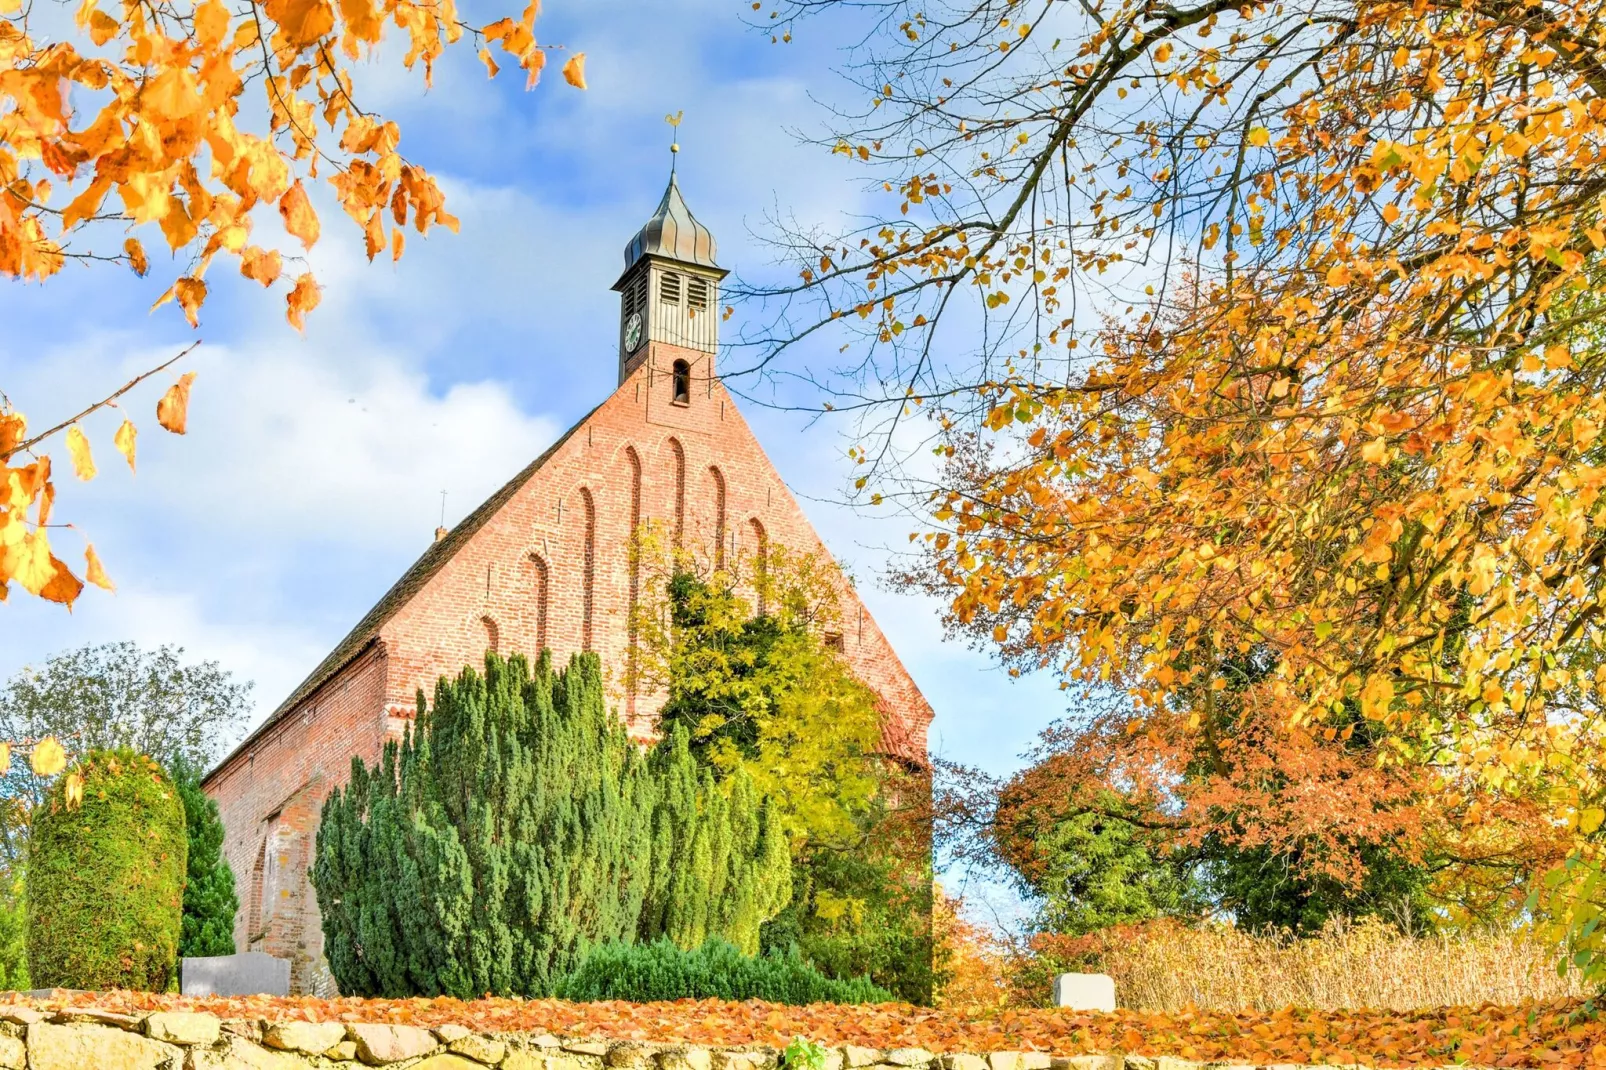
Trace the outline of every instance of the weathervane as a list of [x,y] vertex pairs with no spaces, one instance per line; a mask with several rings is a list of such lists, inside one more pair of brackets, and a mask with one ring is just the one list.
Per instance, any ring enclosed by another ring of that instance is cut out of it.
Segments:
[[[682,123],[683,110],[678,110],[671,115],[666,115],[664,121],[671,126],[673,132]],[[671,155],[671,173],[675,172],[675,164],[679,149],[678,143],[673,139],[674,135],[672,132],[672,142],[670,147]]]

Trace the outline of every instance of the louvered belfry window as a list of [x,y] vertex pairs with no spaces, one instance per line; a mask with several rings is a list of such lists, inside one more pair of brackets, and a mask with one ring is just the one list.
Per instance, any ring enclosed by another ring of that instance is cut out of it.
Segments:
[[630,312],[637,312],[645,316],[648,299],[648,273],[644,270],[637,276],[632,285],[628,308]]
[[660,279],[660,301],[667,304],[679,305],[681,300],[681,280],[679,275],[665,272]]
[[708,306],[708,280],[694,276],[687,279],[687,301],[689,308],[697,310],[705,310]]

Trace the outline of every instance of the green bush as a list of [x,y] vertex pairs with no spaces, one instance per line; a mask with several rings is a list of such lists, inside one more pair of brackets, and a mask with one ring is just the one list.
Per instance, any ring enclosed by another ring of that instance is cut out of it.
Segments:
[[794,950],[750,958],[723,940],[711,940],[695,950],[686,952],[665,938],[646,944],[604,943],[592,949],[577,969],[559,982],[557,996],[574,1001],[626,1000],[640,1002],[711,998],[733,1001],[756,999],[782,1004],[835,1003],[842,1004],[891,1002],[894,996],[864,977],[844,981],[829,978],[801,958]]
[[[29,973],[34,986],[165,991],[178,954],[187,854],[185,812],[173,783],[154,759],[123,748],[116,751],[93,751],[53,785],[32,818],[27,897]],[[81,802],[68,799],[68,789],[81,782]]]
[[483,676],[467,668],[453,681],[440,679],[432,705],[420,700],[417,730],[387,747],[375,768],[354,759],[350,782],[324,802],[311,878],[317,892],[329,965],[342,994],[385,997],[510,995],[546,996],[597,942],[667,937],[686,947],[717,936],[757,951],[759,929],[793,894],[787,841],[772,811],[745,776],[719,783],[690,756],[684,729],[673,730],[645,756],[605,705],[601,664],[594,654],[578,655],[560,672],[544,653],[532,669],[521,655],[506,660],[488,655]]

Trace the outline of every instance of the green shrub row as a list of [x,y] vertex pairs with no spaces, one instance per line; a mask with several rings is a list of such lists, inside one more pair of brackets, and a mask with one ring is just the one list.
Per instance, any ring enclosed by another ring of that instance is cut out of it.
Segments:
[[692,998],[715,998],[730,1001],[753,999],[796,1005],[815,1003],[857,1004],[891,1002],[893,995],[864,977],[847,980],[831,979],[803,960],[794,950],[749,958],[728,942],[713,939],[693,951],[683,950],[666,938],[645,944],[604,943],[593,948],[574,971],[558,982],[557,996],[574,1001],[625,1000],[647,1002]]

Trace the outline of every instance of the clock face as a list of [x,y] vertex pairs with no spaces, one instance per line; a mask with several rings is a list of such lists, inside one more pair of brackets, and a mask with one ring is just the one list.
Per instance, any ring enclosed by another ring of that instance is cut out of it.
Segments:
[[624,334],[624,344],[627,352],[633,352],[639,347],[642,337],[642,318],[639,312],[631,314],[625,325]]

